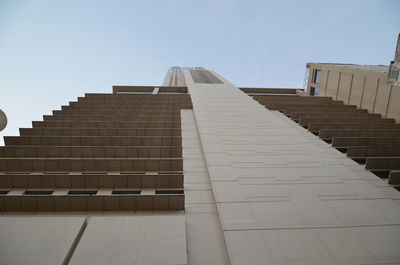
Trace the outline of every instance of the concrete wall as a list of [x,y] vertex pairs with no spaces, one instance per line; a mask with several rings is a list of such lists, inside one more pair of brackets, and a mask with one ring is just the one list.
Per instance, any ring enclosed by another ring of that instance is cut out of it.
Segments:
[[[207,84],[194,81],[188,71],[183,71],[193,104],[193,110],[217,211],[230,262],[235,265],[254,264],[297,264],[317,265],[322,264],[365,264],[399,262],[398,246],[400,245],[400,206],[397,197],[399,193],[388,185],[383,189],[376,185],[382,185],[383,181],[318,138],[278,111],[270,111],[216,73],[212,72],[224,84]],[[185,186],[185,193],[189,201],[188,186]],[[184,167],[187,160],[184,148]],[[185,171],[185,179],[189,176]]]
[[[345,65],[319,64],[309,63],[310,71],[307,89],[309,95],[311,86],[319,90],[318,96],[329,96],[336,100],[341,100],[345,104],[351,104],[361,108],[367,109],[371,113],[377,113],[386,118],[394,118],[396,122],[400,122],[400,87],[387,82],[387,73],[367,70],[355,69],[350,68]],[[321,70],[321,76],[319,84],[313,83],[315,70]]]

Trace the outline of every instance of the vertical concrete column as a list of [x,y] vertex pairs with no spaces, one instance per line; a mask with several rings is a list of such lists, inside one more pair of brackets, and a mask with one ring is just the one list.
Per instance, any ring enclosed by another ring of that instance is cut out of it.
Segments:
[[[184,70],[185,80],[192,100],[194,114],[209,175],[230,259],[232,264],[355,264],[356,261],[369,263],[378,260],[387,262],[400,261],[400,255],[393,249],[373,248],[376,234],[387,246],[400,244],[397,238],[388,234],[400,236],[400,205],[373,183],[379,179],[317,138],[278,112],[269,111],[216,73],[193,73]],[[351,251],[355,246],[360,252]],[[351,242],[345,244],[339,242]]]
[[182,134],[183,162],[185,197],[185,214],[188,250],[188,264],[195,265],[211,264],[216,265],[230,265],[221,226],[218,216],[215,201],[211,187],[210,180],[205,162],[197,128],[194,118],[193,111],[189,109],[181,110]]

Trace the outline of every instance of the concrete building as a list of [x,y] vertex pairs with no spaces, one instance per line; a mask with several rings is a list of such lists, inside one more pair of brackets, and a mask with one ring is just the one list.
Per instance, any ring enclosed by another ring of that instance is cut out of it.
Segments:
[[[381,100],[380,92],[388,88],[383,81],[376,81],[375,97],[366,89],[361,100],[357,99],[357,77],[352,77],[351,93],[343,92],[347,85],[347,72],[341,66],[338,74],[320,64],[309,64],[311,73],[319,71],[320,78],[311,74],[309,83],[320,96],[308,96],[296,89],[238,88],[215,72],[198,67],[171,67],[161,87],[114,86],[111,94],[87,94],[27,128],[21,128],[19,137],[5,137],[5,146],[0,148],[0,264],[209,264],[400,264],[400,193],[396,190],[400,167],[400,126],[394,122],[399,119],[395,105],[384,110],[381,105],[397,95],[396,86],[390,86],[391,91],[387,101]],[[338,75],[340,79],[334,91],[332,78]],[[379,80],[380,72],[373,72]],[[391,184],[384,178],[390,176]]]
[[388,76],[389,66],[378,65],[378,66],[363,65],[319,63],[308,63],[307,66],[310,70],[311,77],[308,81],[307,90],[310,95],[328,96],[336,100],[340,100],[347,104],[355,105],[359,108],[367,109],[370,113],[377,113],[386,118],[396,118],[396,122],[400,122],[400,86],[388,81]]
[[385,118],[394,118],[396,122],[400,122],[400,77],[399,73],[400,69],[400,33],[399,35],[394,60],[390,62],[390,66],[380,65],[364,65],[346,64],[324,63],[308,63],[306,68],[309,68],[309,76],[307,86],[308,95],[328,96],[335,100],[339,100],[346,104],[354,105],[358,108],[366,109],[371,113],[376,113]]

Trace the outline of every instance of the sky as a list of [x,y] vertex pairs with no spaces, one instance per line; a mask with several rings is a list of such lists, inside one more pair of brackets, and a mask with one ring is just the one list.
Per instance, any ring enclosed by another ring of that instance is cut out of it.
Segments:
[[216,71],[237,86],[260,87],[280,87],[303,88],[307,62],[327,62],[388,65],[394,56],[397,35],[400,31],[400,0],[315,0],[309,1],[281,0],[277,1],[261,0],[158,0],[129,1],[41,0],[30,1],[10,0],[0,0],[0,108],[8,115],[8,127],[0,133],[0,145],[4,135],[19,135],[18,128],[30,128],[32,120],[42,120],[42,115],[47,115],[88,92],[110,93],[112,85],[160,85],[169,66],[201,66]]

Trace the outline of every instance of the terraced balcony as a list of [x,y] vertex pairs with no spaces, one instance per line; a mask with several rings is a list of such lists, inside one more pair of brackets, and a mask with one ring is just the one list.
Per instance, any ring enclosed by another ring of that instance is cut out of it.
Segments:
[[270,110],[275,110],[281,112],[328,143],[331,143],[333,147],[343,152],[347,152],[347,156],[360,163],[365,164],[367,169],[382,178],[389,178],[388,182],[400,191],[400,124],[395,123],[394,119],[390,119],[382,118],[380,114],[370,113],[365,109],[359,109],[353,105],[345,105],[340,101],[333,100],[329,97],[300,96],[298,91],[291,89],[241,89]]
[[181,124],[180,110],[192,108],[191,101],[186,88],[126,87],[114,87],[114,94],[87,94],[59,110],[53,111],[53,115],[45,115],[42,121],[34,121],[32,128],[20,128],[20,136],[5,137],[5,146],[0,148],[0,210],[8,212],[17,211],[89,211],[184,210],[184,205]]

